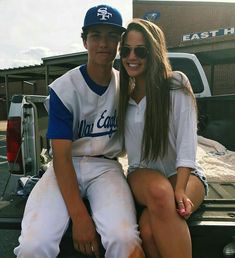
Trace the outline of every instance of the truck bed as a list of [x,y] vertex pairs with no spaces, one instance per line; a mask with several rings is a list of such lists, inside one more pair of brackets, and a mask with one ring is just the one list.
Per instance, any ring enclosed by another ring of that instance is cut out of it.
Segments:
[[[223,249],[226,244],[232,242],[232,238],[235,234],[235,182],[224,183],[210,182],[209,185],[209,194],[197,212],[193,214],[188,222],[193,241],[193,250],[194,258],[223,258]],[[0,201],[0,229],[9,231],[10,230],[16,232],[15,237],[15,246],[17,243],[17,238],[20,232],[20,224],[23,214],[25,204],[27,199],[25,197],[14,195],[9,195]],[[64,258],[83,258],[84,256],[74,251],[71,236],[71,229],[69,229],[63,238],[61,245],[61,254],[57,257]],[[2,258],[10,258],[14,256],[0,256]]]

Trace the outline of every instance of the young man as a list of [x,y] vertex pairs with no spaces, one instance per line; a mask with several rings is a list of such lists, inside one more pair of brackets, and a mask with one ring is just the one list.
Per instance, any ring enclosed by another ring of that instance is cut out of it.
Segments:
[[[99,256],[99,234],[105,250],[105,258],[132,258],[144,257],[142,250],[136,222],[134,204],[120,164],[116,159],[121,149],[121,145],[116,133],[117,127],[117,106],[119,90],[117,71],[112,68],[113,61],[116,55],[121,33],[125,30],[122,26],[122,19],[120,14],[116,9],[106,5],[100,5],[92,8],[87,11],[84,21],[82,37],[84,45],[88,52],[88,64],[73,69],[55,81],[50,86],[49,120],[48,137],[52,141],[53,159],[53,164],[45,173],[30,195],[27,203],[22,224],[22,231],[19,241],[19,245],[14,251],[18,258],[55,258],[59,252],[59,245],[62,237],[66,230],[71,218],[73,240],[75,249],[85,254]],[[90,215],[82,199],[87,197],[92,211]]]

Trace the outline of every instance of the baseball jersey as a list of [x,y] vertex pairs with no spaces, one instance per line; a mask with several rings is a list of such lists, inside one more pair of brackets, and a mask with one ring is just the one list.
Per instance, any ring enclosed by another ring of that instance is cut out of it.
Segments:
[[[141,158],[142,142],[145,118],[146,100],[146,96],[137,104],[134,100],[130,98],[127,112],[125,134],[125,145],[128,156],[129,172],[133,171],[136,167],[143,168],[151,168],[161,172],[168,177],[176,173],[176,169],[179,167],[188,167],[197,170],[201,170],[196,162],[197,130],[197,122],[196,111],[191,96],[184,91],[182,87],[177,87],[176,84],[170,92],[170,106],[169,123],[168,146],[167,152],[163,157],[159,158],[155,161],[142,161]],[[178,78],[182,78],[178,73],[174,72],[173,75],[174,81]],[[184,74],[182,83],[190,83]]]
[[68,139],[72,140],[72,156],[96,156],[103,155],[112,158],[117,156],[121,150],[121,143],[116,133],[117,129],[117,107],[119,92],[119,76],[118,71],[113,68],[111,80],[108,87],[103,87],[96,84],[88,75],[86,69],[86,65],[83,65],[68,72],[56,80],[49,86],[51,89],[49,111],[49,115],[48,138],[53,139]]

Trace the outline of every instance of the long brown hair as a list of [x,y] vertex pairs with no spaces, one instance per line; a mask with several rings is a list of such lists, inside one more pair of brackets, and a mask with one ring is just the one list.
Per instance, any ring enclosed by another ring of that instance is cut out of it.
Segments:
[[[144,128],[142,146],[142,159],[147,160],[156,160],[159,155],[164,155],[167,149],[169,122],[170,79],[172,75],[172,71],[167,54],[167,50],[166,46],[165,37],[162,31],[158,26],[151,22],[140,19],[134,19],[128,26],[126,32],[123,34],[120,46],[124,46],[128,33],[131,31],[136,31],[141,32],[145,40],[145,45],[148,50],[146,76],[146,86],[145,84],[146,96],[145,127]],[[119,103],[118,120],[119,134],[123,137],[125,129],[125,119],[128,102],[131,92],[131,79],[128,75],[121,61],[120,64],[120,92]]]

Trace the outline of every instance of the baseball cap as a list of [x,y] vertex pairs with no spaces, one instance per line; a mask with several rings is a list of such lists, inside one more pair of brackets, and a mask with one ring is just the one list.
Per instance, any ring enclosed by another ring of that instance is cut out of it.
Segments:
[[124,32],[126,30],[123,26],[122,28],[122,18],[120,13],[117,9],[112,7],[108,5],[100,5],[93,7],[88,10],[85,16],[84,23],[83,27],[82,28],[83,31],[90,27],[90,26],[101,25],[106,25],[104,24],[110,25],[119,29],[120,29],[121,32]]

